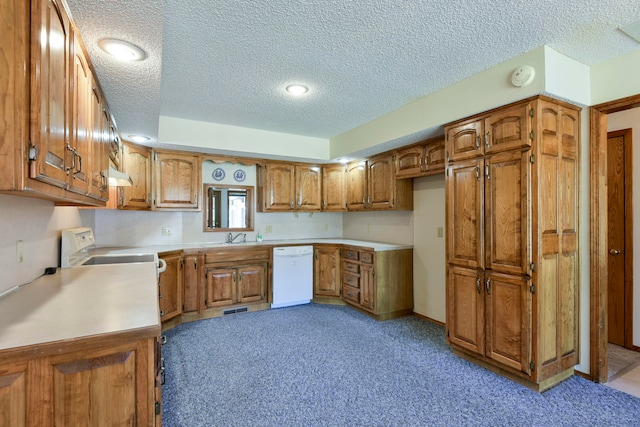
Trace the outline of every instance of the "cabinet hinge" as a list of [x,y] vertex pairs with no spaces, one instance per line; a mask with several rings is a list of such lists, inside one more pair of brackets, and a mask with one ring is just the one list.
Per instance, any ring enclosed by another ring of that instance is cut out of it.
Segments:
[[530,286],[530,292],[533,294],[535,294],[535,286],[536,285],[532,284]]
[[155,415],[160,415],[161,413],[161,406],[160,402],[155,402]]
[[531,371],[533,371],[531,372],[535,371],[535,363],[532,361],[531,361],[529,366]]
[[535,263],[531,262],[533,263],[530,263],[530,269],[532,272],[535,271]]
[[532,107],[529,112],[530,117],[534,117],[534,110]]
[[37,149],[34,145],[31,140],[28,140],[28,161],[33,161],[37,159]]
[[532,130],[530,133],[530,139],[533,140],[534,140],[534,133]]
[[534,164],[535,162],[535,155],[532,154],[530,157],[530,163]]

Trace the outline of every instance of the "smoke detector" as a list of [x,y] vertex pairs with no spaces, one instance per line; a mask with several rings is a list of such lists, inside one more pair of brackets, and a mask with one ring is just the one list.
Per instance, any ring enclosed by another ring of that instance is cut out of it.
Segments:
[[524,65],[514,70],[511,76],[511,83],[516,87],[524,87],[532,83],[535,77],[535,70],[532,66]]

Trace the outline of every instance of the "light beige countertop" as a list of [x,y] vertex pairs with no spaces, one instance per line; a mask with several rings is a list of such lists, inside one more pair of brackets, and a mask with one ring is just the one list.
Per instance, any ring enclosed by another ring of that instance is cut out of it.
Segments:
[[160,329],[156,268],[153,262],[79,267],[57,270],[56,274],[44,276],[0,298],[0,351],[26,346],[49,343],[113,333],[152,328]]

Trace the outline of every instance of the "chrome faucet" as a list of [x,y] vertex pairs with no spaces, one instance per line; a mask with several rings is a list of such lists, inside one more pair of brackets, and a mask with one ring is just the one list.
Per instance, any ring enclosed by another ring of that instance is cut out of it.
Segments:
[[232,233],[229,233],[228,236],[228,243],[234,243],[234,242],[238,237],[243,236],[243,242],[246,242],[246,233],[239,233],[235,236],[232,235]]

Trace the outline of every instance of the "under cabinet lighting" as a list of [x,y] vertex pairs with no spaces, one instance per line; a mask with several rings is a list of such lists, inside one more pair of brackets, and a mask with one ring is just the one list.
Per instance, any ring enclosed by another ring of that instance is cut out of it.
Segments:
[[151,138],[143,135],[128,135],[129,139],[134,142],[138,143],[142,143],[147,142],[151,140]]
[[146,58],[146,52],[138,46],[122,40],[106,38],[101,40],[97,43],[101,49],[121,61],[140,61]]

